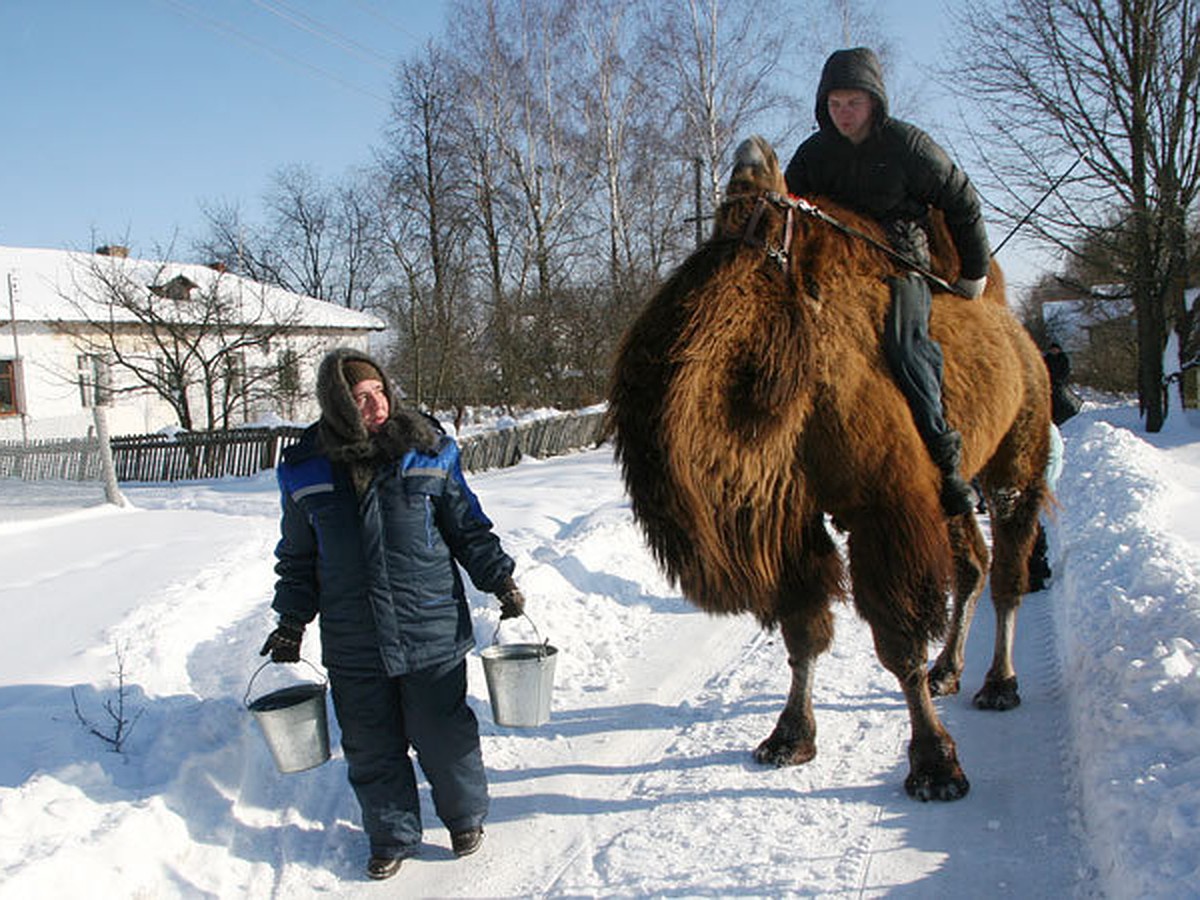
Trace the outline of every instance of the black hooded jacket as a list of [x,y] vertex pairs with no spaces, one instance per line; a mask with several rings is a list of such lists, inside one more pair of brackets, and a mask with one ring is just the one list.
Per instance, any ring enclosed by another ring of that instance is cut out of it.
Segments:
[[[801,144],[787,166],[785,176],[789,192],[800,197],[824,196],[880,221],[892,236],[921,225],[932,207],[942,211],[961,260],[961,277],[979,279],[986,275],[991,254],[978,197],[967,176],[927,134],[913,125],[890,117],[881,67],[873,52],[866,47],[833,52],[825,64],[817,94],[816,117],[821,129]],[[875,117],[869,137],[856,145],[841,135],[829,116],[827,104],[831,90],[865,90],[875,101]],[[905,250],[903,238],[896,249]]]

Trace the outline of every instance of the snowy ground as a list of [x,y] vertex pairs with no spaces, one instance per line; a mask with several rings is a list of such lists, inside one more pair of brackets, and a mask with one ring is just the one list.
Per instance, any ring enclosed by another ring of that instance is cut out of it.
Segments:
[[[1053,584],[1022,607],[1017,660],[1024,704],[1008,714],[978,712],[968,704],[990,657],[992,622],[986,595],[970,642],[963,696],[938,701],[973,787],[966,800],[922,805],[904,796],[907,715],[896,685],[875,660],[868,631],[847,608],[839,613],[836,643],[817,671],[818,758],[804,767],[775,770],[753,764],[749,751],[770,729],[786,695],[788,675],[781,641],[744,619],[711,619],[690,608],[656,571],[632,522],[609,452],[601,450],[475,476],[472,482],[512,554],[536,624],[560,651],[551,721],[531,730],[493,724],[480,659],[471,656],[471,702],[479,716],[493,797],[484,848],[473,858],[454,860],[445,830],[428,814],[424,853],[384,885],[362,877],[365,848],[335,735],[334,759],[311,772],[279,776],[243,700],[267,630],[278,503],[272,477],[125,489],[132,508],[101,507],[96,485],[0,483],[0,841],[0,897],[203,897],[705,897],[1169,897],[1200,896],[1200,673],[1200,516],[1200,433],[1177,411],[1161,435],[1144,435],[1129,405],[1092,405],[1064,428],[1068,455],[1051,532]],[[78,713],[111,735],[119,669],[125,680],[125,719],[137,719],[119,754],[80,724]],[[473,594],[477,642],[491,642],[497,615],[489,597]],[[260,675],[254,693],[286,680],[292,668],[276,666]],[[313,628],[304,656],[318,659]]]

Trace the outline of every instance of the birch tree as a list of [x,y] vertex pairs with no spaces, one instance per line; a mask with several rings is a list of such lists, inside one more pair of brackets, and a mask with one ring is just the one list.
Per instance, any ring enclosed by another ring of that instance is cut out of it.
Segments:
[[470,185],[451,126],[461,110],[456,101],[456,88],[441,50],[429,44],[422,58],[401,65],[396,85],[386,151],[380,156],[387,183],[388,247],[403,276],[403,283],[393,285],[390,295],[401,305],[400,318],[407,326],[407,343],[400,347],[400,358],[415,402],[433,406],[465,390],[461,382],[474,370],[463,364],[462,354],[472,354],[474,326],[464,253],[468,231],[465,208],[470,201]]

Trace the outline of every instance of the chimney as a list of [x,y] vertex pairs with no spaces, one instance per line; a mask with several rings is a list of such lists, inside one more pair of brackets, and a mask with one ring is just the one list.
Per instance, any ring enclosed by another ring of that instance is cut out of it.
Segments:
[[98,255],[120,258],[127,258],[129,254],[129,248],[121,245],[106,245],[96,248],[95,253]]

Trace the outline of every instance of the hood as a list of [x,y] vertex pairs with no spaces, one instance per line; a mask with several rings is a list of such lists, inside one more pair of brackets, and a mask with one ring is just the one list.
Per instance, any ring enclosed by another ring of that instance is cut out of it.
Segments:
[[872,49],[863,47],[836,51],[829,56],[823,68],[817,92],[815,112],[817,121],[822,129],[835,129],[827,109],[828,95],[834,90],[849,90],[856,89],[865,91],[877,101],[875,128],[888,117],[888,101],[880,62]]
[[[377,462],[395,460],[413,447],[426,454],[436,454],[442,432],[440,425],[433,418],[414,410],[402,408],[383,367],[367,354],[350,348],[338,348],[327,354],[317,371],[317,396],[322,415],[318,423],[319,446],[332,460],[370,465]],[[344,373],[345,363],[352,361],[366,362],[375,367],[380,374],[390,405],[389,418],[375,435],[368,432],[351,394],[351,387]],[[356,485],[360,487],[362,472],[356,472]]]
[[366,353],[352,348],[336,348],[326,355],[319,366],[316,387],[317,399],[321,410],[320,429],[323,443],[328,447],[337,444],[355,444],[369,441],[369,434],[351,394],[351,388],[344,371],[344,364],[351,361],[365,362],[379,371],[392,413],[396,411],[397,401],[391,384],[382,366]]

